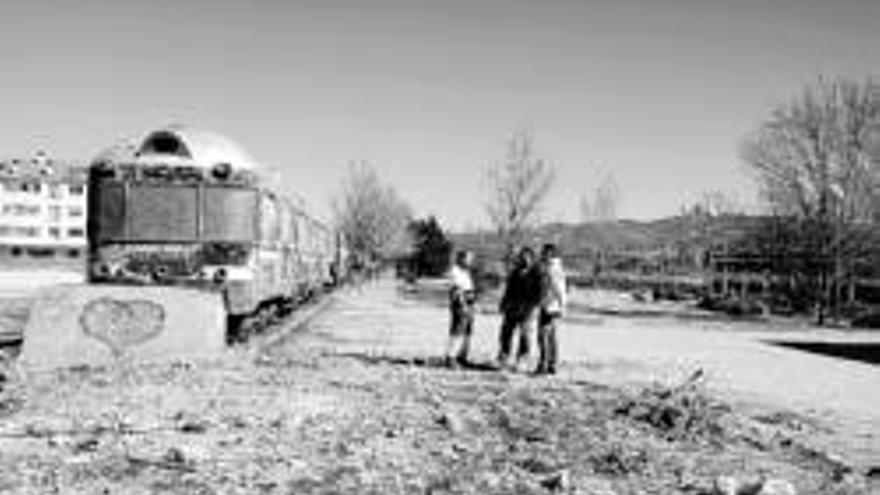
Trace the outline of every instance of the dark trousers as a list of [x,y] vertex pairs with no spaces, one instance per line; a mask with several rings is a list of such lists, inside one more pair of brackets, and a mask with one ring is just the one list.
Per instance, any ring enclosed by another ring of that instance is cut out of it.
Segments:
[[511,349],[513,345],[514,340],[518,335],[518,343],[516,357],[517,361],[529,355],[534,324],[534,316],[531,312],[524,315],[508,313],[504,315],[499,336],[499,349],[498,361],[502,363],[506,362],[511,353]]
[[538,372],[546,372],[555,373],[558,360],[557,321],[560,315],[546,313],[542,310],[539,320],[538,332],[539,362],[537,369]]
[[474,315],[473,307],[470,305],[453,305],[451,308],[450,331],[450,337],[447,352],[447,358],[456,360],[461,363],[466,362],[469,354],[471,336],[473,331]]

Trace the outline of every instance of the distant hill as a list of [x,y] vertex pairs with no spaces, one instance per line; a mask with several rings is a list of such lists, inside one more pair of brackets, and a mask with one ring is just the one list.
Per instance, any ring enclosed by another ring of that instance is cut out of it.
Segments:
[[[625,220],[571,224],[567,223],[553,223],[542,225],[527,235],[535,249],[545,242],[555,242],[566,257],[577,257],[599,252],[648,256],[653,254],[701,250],[741,242],[749,232],[760,227],[765,217],[741,215],[700,216],[694,215],[682,215],[647,221]],[[495,232],[482,231],[452,234],[451,238],[456,246],[475,250],[491,257],[500,257],[505,249]]]
[[[757,260],[759,272],[767,267],[760,265],[762,256],[782,256],[774,261],[795,270],[798,264],[817,262],[812,242],[786,245],[784,231],[793,224],[783,219],[750,215],[701,215],[689,214],[647,221],[625,220],[571,224],[553,223],[542,225],[529,233],[530,245],[537,250],[544,242],[553,242],[558,245],[567,266],[577,271],[588,272],[598,265],[605,271],[650,274],[686,275],[707,267],[709,252],[716,261],[717,255],[726,254],[749,263],[749,259]],[[854,260],[854,269],[858,277],[865,279],[880,279],[880,230],[871,224],[850,226],[846,248],[851,252],[862,251]],[[466,248],[474,251],[486,262],[493,263],[504,259],[505,247],[493,231],[450,234],[456,249]]]

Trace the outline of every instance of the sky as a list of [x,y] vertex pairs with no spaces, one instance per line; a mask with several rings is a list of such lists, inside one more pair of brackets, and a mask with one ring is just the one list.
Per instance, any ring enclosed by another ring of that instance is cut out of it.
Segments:
[[28,156],[40,148],[55,157],[85,161],[121,139],[136,139],[167,124],[183,124],[223,133],[242,145],[257,159],[280,170],[286,190],[305,199],[309,209],[326,218],[351,160],[367,160],[412,206],[417,215],[436,214],[443,225],[455,230],[486,225],[486,167],[504,157],[506,142],[516,131],[528,131],[537,154],[554,164],[558,178],[542,213],[546,221],[579,221],[581,196],[592,194],[604,177],[613,176],[620,192],[618,212],[622,218],[649,219],[674,214],[709,190],[720,190],[750,208],[757,204],[754,182],[737,154],[741,142],[772,110],[821,77],[880,77],[880,0],[529,0],[402,0],[301,1],[143,0],[0,2],[0,60],[4,64],[0,97],[0,156]]

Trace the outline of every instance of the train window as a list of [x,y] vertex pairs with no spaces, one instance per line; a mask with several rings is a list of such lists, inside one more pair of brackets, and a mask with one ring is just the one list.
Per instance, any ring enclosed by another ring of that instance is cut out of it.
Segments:
[[225,241],[248,241],[254,239],[255,229],[254,221],[256,202],[256,191],[243,189],[223,188],[211,188],[204,189],[204,206],[202,236],[206,240]]
[[140,151],[141,154],[168,154],[186,157],[191,157],[190,151],[187,147],[178,137],[171,133],[159,132],[152,135],[144,145]]
[[125,215],[124,190],[121,184],[105,182],[100,182],[97,186],[95,193],[89,197],[90,210],[95,212],[90,221],[90,229],[94,228],[94,234],[103,239],[117,239],[123,237],[125,230]]
[[300,240],[303,236],[301,222],[302,214],[298,211],[294,209],[291,221],[292,237],[293,243],[301,249]]
[[195,240],[197,236],[197,199],[196,187],[168,186],[162,187],[148,186],[131,187],[128,203],[128,237],[133,240],[156,241],[180,241]]
[[259,236],[261,241],[266,241],[273,242],[279,240],[279,217],[277,200],[272,196],[267,194],[260,197],[260,219],[259,228],[260,226]]

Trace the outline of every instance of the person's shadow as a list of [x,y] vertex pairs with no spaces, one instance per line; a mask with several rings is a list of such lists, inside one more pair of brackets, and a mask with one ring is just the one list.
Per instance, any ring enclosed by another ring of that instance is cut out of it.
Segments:
[[[356,352],[338,354],[339,356],[352,358],[370,364],[386,364],[404,366],[411,366],[427,368],[452,369],[447,365],[446,358],[441,356],[412,356],[408,357],[383,355],[374,355]],[[499,371],[500,369],[495,363],[483,361],[470,361],[456,365],[458,369],[472,371],[488,372]]]

